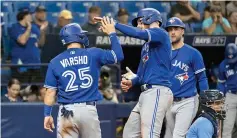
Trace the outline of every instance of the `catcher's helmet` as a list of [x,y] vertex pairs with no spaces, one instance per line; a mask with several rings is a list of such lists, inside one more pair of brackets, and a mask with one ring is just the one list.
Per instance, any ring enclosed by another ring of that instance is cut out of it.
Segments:
[[[225,99],[223,94],[218,90],[207,90],[203,92],[200,95],[200,102],[203,107],[204,111],[209,112],[209,111],[213,111],[215,112],[215,116],[220,119],[222,120],[225,119],[225,114],[226,114],[224,106],[224,103]],[[215,105],[215,108],[214,108],[210,105]]]
[[75,23],[71,23],[67,25],[66,25],[60,30],[60,34],[61,40],[64,45],[69,44],[74,42],[75,43],[79,43],[83,45],[85,46],[83,47],[87,47],[89,46],[89,42],[88,38],[85,33],[88,32],[83,30],[82,29],[79,24]]
[[167,31],[168,27],[180,27],[184,29],[185,29],[185,25],[182,21],[182,20],[177,17],[173,17],[169,19],[168,20],[166,23],[165,28]]
[[233,43],[229,43],[226,47],[225,52],[225,58],[226,58],[228,63],[230,64],[237,63],[237,45]]
[[149,25],[154,22],[158,21],[160,24],[159,23],[160,27],[162,24],[162,20],[161,15],[159,11],[153,8],[146,8],[141,10],[140,10],[137,15],[137,17],[132,20],[132,25],[136,27],[137,27],[137,20],[140,18],[142,18],[142,23],[143,23],[147,25]]

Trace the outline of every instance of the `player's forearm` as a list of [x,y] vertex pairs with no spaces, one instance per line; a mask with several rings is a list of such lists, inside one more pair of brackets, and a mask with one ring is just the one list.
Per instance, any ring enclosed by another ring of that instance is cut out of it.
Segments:
[[130,81],[132,81],[132,86],[139,84],[139,76],[138,75]]
[[28,29],[24,32],[26,33],[23,33],[23,34],[19,36],[18,41],[21,45],[25,45],[29,38],[31,31],[32,30]]
[[111,43],[111,48],[115,54],[116,58],[117,61],[115,62],[119,62],[122,61],[124,58],[124,56],[122,48],[117,36],[116,33],[112,33],[109,35]]
[[205,71],[203,71],[201,72],[196,75],[197,77],[197,78],[199,85],[200,91],[204,91],[209,89],[208,83],[208,79],[207,79]]
[[44,104],[50,106],[54,105],[55,101],[56,91],[51,89],[47,89],[45,95]]
[[144,30],[139,29],[135,27],[133,27],[126,25],[118,23],[116,23],[115,28],[126,35],[136,38],[141,39],[147,41],[148,41],[149,37],[147,32]]

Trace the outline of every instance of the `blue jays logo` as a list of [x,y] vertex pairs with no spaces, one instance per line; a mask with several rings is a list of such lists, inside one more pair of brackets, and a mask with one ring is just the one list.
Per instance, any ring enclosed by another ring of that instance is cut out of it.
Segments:
[[174,77],[178,79],[179,79],[179,80],[181,84],[182,85],[184,81],[188,80],[189,78],[188,73],[186,71],[185,73],[179,74]]
[[148,53],[146,53],[142,58],[143,63],[147,62],[149,59]]
[[172,25],[175,21],[173,18],[169,20],[169,21]]

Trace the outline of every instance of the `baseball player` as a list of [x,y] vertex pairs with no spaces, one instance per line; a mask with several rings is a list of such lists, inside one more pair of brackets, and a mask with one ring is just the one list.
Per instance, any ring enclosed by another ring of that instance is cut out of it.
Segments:
[[184,138],[197,112],[199,103],[196,85],[197,81],[199,84],[200,90],[203,91],[208,89],[208,85],[207,78],[205,72],[205,68],[202,56],[200,52],[194,48],[188,45],[183,42],[183,37],[185,29],[185,25],[180,19],[176,17],[171,17],[167,22],[165,28],[169,34],[170,38],[171,38],[172,48],[171,73],[172,71],[171,80],[172,85],[171,89],[174,96],[173,103],[171,107],[168,111],[166,115],[166,129],[165,138]]
[[218,138],[219,134],[221,134],[221,127],[220,122],[225,119],[224,97],[224,95],[218,90],[207,90],[200,94],[200,100],[201,104],[202,112],[200,115],[191,126],[188,131],[186,137],[187,138]]
[[60,105],[58,115],[57,138],[101,138],[101,131],[96,108],[96,101],[101,100],[102,96],[98,90],[98,82],[101,65],[119,63],[124,57],[121,46],[115,32],[114,23],[113,19],[106,18],[102,23],[102,31],[109,35],[111,43],[111,50],[104,50],[97,48],[87,48],[89,44],[88,38],[85,34],[86,31],[82,30],[79,24],[73,23],[67,25],[62,28],[60,32],[60,36],[63,44],[67,46],[67,50],[52,59],[49,64],[44,87],[47,89],[44,101],[45,105],[44,110],[44,128],[49,131],[53,132],[54,126],[54,122],[51,113],[55,97],[57,94],[57,101]]
[[[138,12],[137,18],[133,19],[132,25],[136,27],[132,27],[118,23],[115,24],[115,28],[126,35],[144,40],[146,41],[142,47],[140,64],[138,68],[137,75],[133,74],[127,67],[128,73],[123,76],[128,79],[122,79],[121,84],[122,89],[126,92],[133,86],[137,84],[141,85],[141,90],[143,91],[140,96],[137,104],[134,109],[133,109],[125,126],[123,134],[123,138],[159,138],[160,136],[163,120],[167,110],[169,109],[173,100],[173,95],[170,89],[171,84],[169,80],[171,73],[171,46],[169,37],[166,31],[160,28],[162,23],[162,19],[159,11],[155,9],[151,8],[145,8]],[[131,78],[128,77],[130,74]]]
[[223,138],[231,138],[232,136],[232,132],[234,125],[236,121],[237,107],[237,48],[236,44],[232,43],[231,43],[227,45],[225,51],[225,58],[222,62],[219,67],[218,87],[218,89],[226,95],[226,103],[225,103],[228,109],[226,115],[226,120],[224,121],[223,132]]

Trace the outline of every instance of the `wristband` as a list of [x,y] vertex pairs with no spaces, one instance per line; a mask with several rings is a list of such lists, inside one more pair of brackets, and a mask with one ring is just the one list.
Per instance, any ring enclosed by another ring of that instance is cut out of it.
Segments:
[[47,116],[51,116],[51,112],[53,107],[54,106],[44,105],[44,116],[46,117]]

